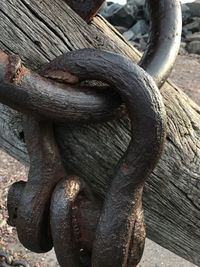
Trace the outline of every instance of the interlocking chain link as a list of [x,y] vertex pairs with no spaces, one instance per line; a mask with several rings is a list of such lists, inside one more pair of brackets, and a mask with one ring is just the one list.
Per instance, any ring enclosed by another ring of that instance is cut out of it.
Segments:
[[[42,79],[43,85],[36,91],[45,96],[44,103],[49,99],[48,105],[42,105],[42,97],[35,101],[38,94],[34,96],[35,86],[40,83],[39,75],[27,71],[18,58],[14,63],[15,68],[9,69],[10,84],[6,83],[4,93],[7,93],[8,102],[1,102],[18,110],[23,106],[22,112],[29,116],[24,120],[24,129],[31,167],[27,183],[18,182],[13,184],[9,192],[8,200],[9,218],[12,225],[16,225],[19,239],[25,247],[38,253],[47,252],[54,246],[59,263],[63,267],[67,265],[79,267],[85,266],[106,267],[136,266],[141,258],[144,246],[145,234],[142,205],[142,194],[144,183],[149,174],[155,166],[161,154],[165,138],[165,115],[164,106],[156,84],[160,87],[167,77],[173,64],[178,51],[181,30],[180,23],[181,19],[180,4],[178,0],[148,0],[152,24],[148,49],[139,64],[147,73],[126,58],[106,52],[90,49],[81,50],[63,55],[44,67],[40,74],[46,77],[60,81],[63,73],[68,74],[68,84],[75,84],[82,80],[98,80],[105,82],[119,93],[126,105],[132,125],[132,138],[129,146],[116,171],[102,209],[98,206],[93,205],[95,201],[88,192],[81,179],[74,177],[69,178],[62,164],[62,160],[54,136],[54,128],[51,119],[56,120],[55,111],[59,108],[49,110],[56,102],[56,83],[51,84],[52,80]],[[78,1],[72,1],[64,0],[87,21],[94,15],[103,1],[99,0],[87,0],[92,4],[90,9],[86,5],[87,16],[83,15],[83,10]],[[3,252],[0,256],[0,267],[19,266],[26,267],[30,266],[26,262],[11,259],[13,258]],[[68,107],[65,113],[61,112],[58,117],[59,120],[75,119],[79,120],[83,110],[78,111],[74,116],[74,102],[72,102],[72,117]],[[13,84],[19,84],[17,94],[19,101],[23,100],[20,95],[25,87],[26,93],[34,95],[18,104],[12,94]],[[84,112],[83,121],[92,120],[91,116],[95,112],[88,112],[88,118]],[[45,94],[41,93],[41,87],[45,88]],[[67,106],[71,107],[68,96]],[[82,256],[80,249],[87,253]],[[66,107],[66,103],[62,103],[61,108]],[[157,17],[157,13],[165,15]],[[60,87],[58,97],[60,102]],[[77,90],[70,90],[70,94]],[[35,100],[28,104],[28,100]],[[27,75],[33,80],[28,80]],[[46,86],[47,80],[50,85]],[[127,74],[124,78],[123,73]],[[39,104],[36,108],[35,103]],[[9,85],[11,89],[9,94]],[[90,102],[87,107],[91,106]]]
[[13,266],[18,267],[30,267],[30,265],[24,260],[14,260],[12,256],[2,251],[0,251],[0,267],[15,267]]

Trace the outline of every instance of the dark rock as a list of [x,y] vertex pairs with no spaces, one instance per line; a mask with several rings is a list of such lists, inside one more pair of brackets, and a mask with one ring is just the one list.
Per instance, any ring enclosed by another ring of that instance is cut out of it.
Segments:
[[195,32],[197,33],[189,34],[186,36],[186,40],[189,42],[194,41],[200,41],[200,32]]
[[187,5],[190,9],[191,15],[193,17],[200,17],[200,0],[196,0],[196,1],[191,3],[187,3]]
[[108,5],[106,1],[101,5],[99,12],[100,13],[107,9]]
[[138,20],[136,24],[133,25],[135,26],[133,26],[127,31],[123,33],[123,35],[129,42],[129,40],[137,42],[139,42],[139,41],[143,36],[143,35],[147,34],[147,33],[149,29],[149,27],[145,20]]
[[[123,6],[119,4],[111,2],[107,2],[104,6],[103,10],[101,10],[101,14],[113,25],[116,27],[116,28],[125,38],[127,40],[140,50],[143,51],[145,48],[148,41],[149,31],[149,16],[147,10],[147,5],[148,1],[144,0],[127,0],[127,4]],[[184,55],[188,53],[187,52],[199,54],[200,30],[200,0],[196,0],[194,3],[181,4],[182,10],[183,23],[182,38],[182,42],[179,53]]]
[[131,42],[130,41],[131,45],[139,50],[141,49],[140,46],[140,44],[136,42],[132,41]]
[[184,38],[185,37],[188,35],[188,34],[198,32],[200,31],[200,18],[192,18],[192,22],[189,23],[183,26],[182,34]]
[[114,2],[108,1],[107,4],[107,6],[109,6],[113,4],[114,4]]
[[101,11],[101,15],[105,17],[107,19],[110,17],[123,7],[122,5],[113,3],[113,4],[108,5],[107,3],[107,6],[102,10]]
[[114,4],[109,6],[108,7],[108,8],[102,12],[102,14],[112,25],[117,26],[121,26],[129,28],[130,27],[135,23],[137,19],[138,7],[134,4],[127,4],[124,6],[118,4]]
[[190,9],[186,4],[183,4],[181,5],[182,9],[182,13],[183,25],[187,24],[191,18],[192,16]]
[[147,33],[145,36],[142,36],[134,41],[132,40],[131,39],[130,43],[139,50],[142,51],[144,51],[147,45],[148,35]]
[[189,53],[198,54],[200,55],[200,41],[193,41],[189,43],[187,47]]
[[136,24],[129,29],[136,35],[140,34],[143,35],[147,33],[149,29],[149,27],[146,21],[141,19],[142,20],[138,20]]
[[180,48],[179,51],[179,55],[187,55],[188,53],[186,49],[187,44],[185,42],[181,42]]
[[139,7],[146,5],[145,4],[145,0],[127,0],[127,4],[134,4]]
[[128,28],[121,26],[115,26],[116,29],[122,34],[124,34],[127,30],[128,32]]
[[135,35],[133,31],[131,29],[123,33],[124,38],[129,41],[129,40],[133,40]]

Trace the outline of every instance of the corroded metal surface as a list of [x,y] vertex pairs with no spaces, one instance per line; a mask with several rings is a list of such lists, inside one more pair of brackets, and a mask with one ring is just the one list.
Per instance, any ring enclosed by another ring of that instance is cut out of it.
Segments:
[[[10,56],[0,51],[0,101],[5,104],[25,114],[24,126],[25,138],[30,158],[30,169],[27,183],[21,182],[15,183],[9,191],[8,199],[9,219],[11,225],[16,225],[19,238],[25,247],[39,253],[48,251],[54,246],[61,267],[71,266],[116,267],[133,267],[137,265],[142,255],[144,246],[145,232],[142,204],[142,194],[145,181],[156,165],[163,148],[165,137],[165,111],[159,91],[156,84],[160,87],[168,76],[177,54],[180,41],[181,20],[180,11],[180,4],[178,0],[149,0],[148,5],[151,18],[151,31],[149,44],[140,65],[152,75],[153,79],[144,71],[125,57],[112,53],[90,49],[84,49],[64,54],[43,67],[39,74],[32,72],[23,66],[19,57],[15,56]],[[126,152],[118,164],[104,203],[98,204],[81,178],[70,176],[63,167],[62,162],[54,136],[53,121],[72,121],[82,123],[108,119],[115,115],[122,101],[125,103],[131,122],[131,141]],[[90,21],[104,1],[66,1],[85,21]],[[85,80],[98,80],[107,84],[106,88],[82,88],[78,83]]]
[[[38,117],[42,116],[54,121],[62,122],[71,120],[77,122],[100,121],[107,120],[118,115],[119,117],[121,100],[117,94],[112,92],[114,91],[107,86],[99,88],[98,86],[96,87],[78,86],[74,87],[74,79],[68,79],[68,83],[65,84],[45,78],[17,63],[16,73],[11,75],[11,67],[16,61],[14,58],[14,62],[10,60],[10,56],[5,54],[3,51],[0,55],[0,79],[1,84],[0,89],[0,102],[18,110],[19,111],[28,113]],[[51,69],[48,74],[54,79],[58,80],[58,71],[54,70],[54,75]]]
[[[81,250],[87,252],[89,258],[92,250],[92,246],[95,234],[96,226],[100,211],[93,201],[88,198],[87,192],[84,192],[84,186],[78,177],[68,177],[68,179],[62,180],[56,187],[52,196],[50,215],[51,218],[50,221],[55,252],[60,266],[68,266],[72,267],[79,266],[84,266]],[[90,224],[84,224],[91,220]],[[86,209],[81,209],[84,205]],[[85,222],[86,215],[88,220]]]
[[161,87],[168,77],[172,69],[179,50],[181,40],[182,24],[181,4],[179,0],[148,0],[147,5],[150,17],[150,35],[147,47],[139,64],[143,68],[152,76],[158,86]]
[[[77,76],[82,80],[95,79],[105,82],[114,88],[120,95],[127,107],[132,124],[132,139],[128,149],[119,165],[102,209],[94,243],[86,246],[82,243],[82,249],[91,249],[92,257],[92,266],[133,266],[138,263],[142,254],[145,236],[141,196],[145,180],[155,166],[162,150],[165,134],[165,112],[160,94],[153,80],[138,66],[133,64],[128,58],[112,53],[90,49],[84,49],[68,53],[54,60],[51,64],[59,71],[67,70]],[[18,206],[16,225],[20,241],[29,249],[38,252],[48,251],[52,247],[54,240],[57,247],[59,243],[58,239],[64,236],[68,245],[68,250],[74,251],[69,254],[74,261],[78,260],[75,266],[81,266],[80,260],[77,256],[77,252],[81,248],[77,238],[74,246],[69,234],[71,225],[71,216],[67,217],[70,207],[64,207],[64,213],[57,225],[53,219],[51,227],[52,235],[50,231],[48,211],[52,194],[57,183],[66,176],[53,135],[52,123],[29,117],[25,124],[25,136],[31,163],[29,178]],[[66,194],[72,189],[71,202],[79,192],[78,186],[71,187],[68,179],[68,188],[65,192],[66,200],[71,197]],[[54,198],[56,198],[52,210],[56,211],[55,202],[59,204],[58,197],[59,193],[55,193]],[[58,253],[63,255],[67,246],[59,246]],[[60,225],[63,234],[59,236],[58,225]],[[65,260],[61,260],[61,266],[65,266]],[[52,219],[61,218],[53,215]],[[112,73],[108,72],[112,66]],[[68,205],[73,205],[70,201]],[[66,225],[67,229],[62,229]]]
[[[73,75],[72,76],[67,72],[65,74],[51,63],[46,65],[40,73],[48,78],[53,79],[57,81],[62,80],[69,83],[65,85],[63,84],[46,79],[35,73],[23,67],[20,70],[23,77],[23,83],[13,84],[5,82],[7,72],[5,66],[9,66],[10,70],[9,60],[4,53],[0,53],[0,78],[1,82],[0,93],[0,101],[6,105],[13,106],[20,111],[28,111],[32,114],[38,115],[42,115],[56,121],[63,121],[63,118],[69,119],[72,118],[79,122],[94,121],[108,119],[115,116],[119,116],[121,109],[118,109],[121,103],[120,98],[115,94],[111,88],[106,87],[99,91],[98,87],[94,88],[82,86],[76,86],[76,91],[73,86],[69,84],[78,82],[78,78]],[[167,78],[173,65],[178,49],[180,43],[181,29],[181,10],[179,0],[159,1],[149,0],[149,8],[152,20],[152,24],[149,43],[140,65],[153,77],[159,88]],[[66,66],[62,65],[61,69]],[[64,60],[61,64],[65,64]],[[24,100],[21,106],[22,99]],[[67,101],[68,105],[65,104]]]
[[7,202],[8,216],[9,214],[8,224],[14,227],[16,227],[17,214],[18,210],[19,202],[23,193],[24,189],[26,185],[26,182],[24,181],[20,181],[13,184],[12,185],[9,189],[8,194]]
[[40,119],[28,116],[24,118],[24,130],[26,143],[30,160],[30,168],[28,177],[28,181],[21,197],[18,208],[16,226],[19,239],[25,247],[35,252],[48,252],[53,246],[49,225],[49,209],[51,196],[54,188],[60,179],[66,177],[66,175],[54,137],[53,123]]
[[[145,234],[141,201],[142,191],[145,179],[152,170],[158,160],[162,149],[165,129],[164,122],[164,109],[162,105],[156,109],[152,105],[152,97],[148,96],[148,92],[155,93],[156,87],[152,80],[138,67],[132,65],[131,62],[123,57],[110,53],[100,52],[93,50],[85,49],[85,50],[69,53],[57,59],[51,64],[64,71],[67,63],[68,65],[66,68],[77,75],[82,79],[93,79],[94,77],[111,85],[119,92],[123,100],[127,105],[130,117],[134,125],[132,140],[126,155],[122,161],[117,173],[113,180],[111,188],[107,196],[97,229],[96,238],[93,249],[92,266],[136,266],[142,256]],[[58,255],[64,255],[64,247],[60,243]],[[58,233],[59,223],[56,223],[52,232]],[[80,260],[70,252],[68,255],[72,255],[79,261],[73,266],[81,266]],[[123,77],[126,67],[129,72],[130,77]],[[110,66],[113,66],[113,72],[106,77]],[[64,236],[69,238],[69,228]],[[146,81],[148,85],[146,88],[146,83],[142,83],[142,79]],[[59,203],[58,198],[58,194],[55,202]],[[153,117],[152,112],[157,112]],[[149,113],[149,118],[144,115]],[[85,62],[85,56],[89,63]],[[69,211],[65,207],[64,212]],[[131,104],[135,101],[135,106]],[[149,111],[148,108],[148,99],[149,101]],[[156,97],[153,102],[156,103]],[[141,109],[137,110],[138,106]],[[148,138],[146,134],[148,131]]]
[[30,267],[30,265],[24,260],[14,260],[13,257],[2,251],[0,251],[0,267],[15,267],[13,266],[18,267]]
[[106,0],[80,0],[82,1],[74,0],[64,0],[75,12],[87,22],[89,22],[96,14],[97,13],[101,6],[105,1]]
[[[32,114],[44,116],[57,121],[63,121],[63,118],[69,119],[74,118],[78,121],[94,121],[108,119],[115,116],[119,116],[121,110],[119,108],[121,101],[119,97],[113,93],[113,89],[104,88],[99,93],[99,88],[84,87],[76,86],[76,90],[69,84],[64,85],[41,77],[37,74],[26,69],[22,68],[23,79],[21,83],[14,86],[13,84],[5,82],[5,66],[8,66],[8,60],[3,52],[0,55],[0,79],[1,83],[0,92],[0,101],[6,105],[13,106],[20,111],[27,110]],[[149,44],[139,65],[147,71],[154,78],[159,88],[167,78],[174,63],[180,43],[181,29],[181,8],[178,0],[163,0],[159,1],[155,0],[148,0],[151,17],[151,30]],[[52,63],[46,65],[40,73],[45,76],[57,80],[66,80],[66,78],[63,73],[58,72]],[[78,81],[73,75],[73,84]],[[20,104],[23,98],[23,106]],[[71,83],[72,77],[68,81]]]
[[[68,53],[52,62],[58,69],[65,70],[61,66],[68,64],[67,70],[72,73],[79,76],[80,79],[97,79],[106,82],[115,88],[126,104],[132,124],[132,138],[129,147],[116,172],[110,189],[107,195],[97,230],[96,239],[93,248],[93,253],[92,266],[103,266],[107,267],[116,266],[133,266],[137,264],[142,254],[144,242],[145,234],[143,222],[143,214],[141,204],[141,199],[144,182],[147,177],[155,166],[162,150],[165,136],[165,113],[160,94],[154,82],[144,71],[127,59],[116,54],[88,49],[84,50]],[[110,71],[112,65],[112,74]],[[85,58],[89,59],[86,62]]]

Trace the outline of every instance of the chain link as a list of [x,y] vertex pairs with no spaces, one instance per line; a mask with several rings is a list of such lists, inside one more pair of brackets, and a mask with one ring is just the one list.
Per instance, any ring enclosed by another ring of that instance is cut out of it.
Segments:
[[[151,78],[136,65],[134,65],[126,58],[103,51],[85,49],[65,54],[44,67],[40,74],[46,77],[60,81],[63,74],[67,75],[68,84],[74,84],[80,80],[93,80],[95,72],[95,78],[106,83],[117,91],[125,102],[133,126],[131,130],[132,136],[131,142],[113,177],[110,189],[107,194],[103,209],[99,211],[101,220],[93,211],[87,201],[83,209],[89,212],[89,217],[81,217],[81,206],[84,200],[79,181],[68,179],[61,181],[61,177],[67,177],[54,135],[54,127],[51,120],[45,121],[51,105],[51,110],[55,111],[52,107],[52,98],[56,104],[61,102],[59,98],[57,102],[53,94],[57,91],[55,87],[47,84],[47,79],[42,79],[43,86],[45,90],[45,99],[49,94],[50,100],[47,105],[46,99],[28,103],[24,100],[22,112],[28,110],[24,125],[25,137],[31,164],[31,170],[27,184],[15,183],[9,191],[8,202],[9,218],[12,225],[16,225],[19,238],[22,244],[27,248],[38,253],[47,252],[54,246],[57,257],[61,266],[84,266],[90,267],[94,261],[94,266],[137,266],[142,256],[145,237],[145,230],[142,206],[142,195],[144,183],[147,177],[156,165],[162,151],[165,139],[165,110],[158,89]],[[140,64],[152,77],[160,87],[168,75],[178,51],[180,38],[181,28],[181,19],[180,4],[173,0],[164,1],[159,0],[149,1],[149,8],[154,26],[148,48]],[[87,21],[95,14],[103,0],[88,0],[92,5],[82,6],[77,1],[65,0],[79,15]],[[13,62],[8,72],[10,80],[20,82],[20,90],[18,90],[18,99],[22,100],[19,94],[24,87],[27,93],[35,90],[27,90],[26,79],[22,79],[18,72],[23,69],[19,58],[11,56],[9,61]],[[0,267],[30,267],[24,260],[15,260],[5,253],[0,251]],[[72,117],[68,108],[66,112],[58,116],[61,121]],[[73,121],[79,121],[82,112],[75,117],[74,112],[78,109],[73,107]],[[32,77],[31,84],[40,84],[35,80],[40,76],[28,74]],[[15,100],[3,103],[15,108],[17,105]],[[92,120],[93,111],[89,113],[90,102],[87,106],[88,119]],[[158,47],[162,54],[162,63],[154,47]],[[95,215],[98,222],[98,227],[88,222],[94,222]],[[30,116],[31,111],[38,112],[40,116]],[[157,13],[166,15],[159,20]],[[96,237],[92,239],[91,231],[95,232]],[[49,214],[49,203],[51,198],[51,205]],[[41,106],[48,107],[44,111]],[[57,118],[54,113],[53,122]],[[162,32],[159,27],[164,25]],[[45,119],[39,119],[43,114]],[[128,74],[124,78],[122,73]],[[86,200],[90,200],[87,193]],[[40,107],[34,105],[38,102]],[[85,112],[84,120],[87,121]],[[165,44],[163,50],[163,39]],[[31,100],[36,99],[29,96]],[[156,33],[161,32],[161,36]],[[5,86],[5,91],[9,92]],[[62,103],[62,107],[67,105]]]
[[15,267],[13,266],[18,267],[30,267],[30,266],[26,261],[22,260],[14,260],[13,257],[6,253],[2,251],[0,251],[0,267]]

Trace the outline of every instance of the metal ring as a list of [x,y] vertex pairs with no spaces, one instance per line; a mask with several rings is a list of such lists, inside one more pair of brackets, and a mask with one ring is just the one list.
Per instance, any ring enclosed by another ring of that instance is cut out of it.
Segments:
[[[11,84],[2,81],[0,88],[0,101],[5,104],[20,111],[34,114],[38,116],[42,115],[52,120],[59,121],[76,120],[77,122],[100,121],[110,119],[113,115],[122,102],[114,95],[110,96],[113,90],[106,90],[102,91],[94,88],[78,88],[74,91],[72,86],[65,86],[43,78],[31,71],[25,80],[21,81],[21,86]],[[177,55],[181,36],[181,8],[179,0],[149,0],[148,3],[151,16],[151,26],[149,44],[139,64],[143,68],[152,76],[160,88],[169,75]],[[69,72],[67,68],[68,64],[61,60],[62,56],[58,59],[63,62],[61,67],[58,60],[46,64],[41,71],[41,75],[48,75],[49,70],[52,76],[53,71],[61,70],[65,68],[65,72]],[[107,91],[107,97],[105,95]]]
[[80,180],[76,177],[70,177],[67,179],[63,180],[57,184],[52,196],[50,213],[51,219],[51,224],[52,236],[55,250],[58,261],[60,266],[71,267],[78,267],[83,266],[80,260],[80,250],[77,245],[76,237],[74,236],[72,215],[73,209],[73,204],[77,196],[81,190],[81,184]]
[[26,262],[23,260],[15,260],[14,262],[13,260],[12,266],[19,267],[30,267],[30,265]]
[[[116,267],[128,264],[128,259],[132,264],[132,255],[130,252],[133,246],[131,238],[135,222],[140,230],[144,231],[142,216],[141,202],[141,198],[143,186],[145,180],[155,166],[160,156],[165,138],[165,111],[161,96],[152,78],[138,66],[133,64],[130,60],[122,56],[116,54],[103,51],[98,51],[94,49],[84,49],[68,53],[61,57],[54,60],[53,64],[64,70],[66,65],[68,71],[82,79],[91,79],[100,80],[107,83],[114,88],[120,95],[126,104],[132,124],[132,140],[126,153],[120,164],[109,191],[105,200],[105,204],[97,231],[97,236],[93,252],[93,259],[92,266],[97,267],[111,267]],[[138,244],[134,248],[142,251],[143,241],[144,235],[141,241],[142,245]]]
[[51,196],[55,187],[59,180],[63,179],[66,175],[54,137],[53,124],[46,121],[40,121],[32,117],[28,116],[24,120],[24,128],[25,138],[30,159],[30,167],[28,181],[25,187],[19,203],[16,223],[18,236],[20,241],[26,248],[39,253],[49,251],[53,246],[49,223],[49,212]]
[[[179,0],[147,0],[147,4],[148,10],[150,17],[150,31],[148,43],[142,58],[138,64],[151,75],[159,88],[161,87],[168,77],[173,66],[179,50],[181,40],[182,22],[181,5]],[[44,67],[42,73],[45,73],[48,69],[55,70],[60,70],[59,65],[55,65],[51,63],[47,63]]]
[[179,50],[181,39],[182,25],[182,21],[181,4],[179,0],[147,0],[147,5],[150,17],[150,33],[147,48],[146,48],[139,65],[149,73],[153,78],[159,88],[160,88],[169,76],[173,66]]
[[26,182],[24,181],[21,181],[13,183],[9,189],[8,194],[7,201],[8,217],[9,215],[7,222],[10,226],[16,227],[17,214],[18,210],[19,203],[21,198],[24,191],[25,185],[26,187]]
[[82,266],[86,267],[91,265],[91,252],[95,237],[95,233],[101,210],[94,198],[94,197],[83,182],[77,177],[72,176],[59,182],[56,187],[52,196],[51,203],[50,215],[51,229],[54,247],[59,264],[63,267]]

